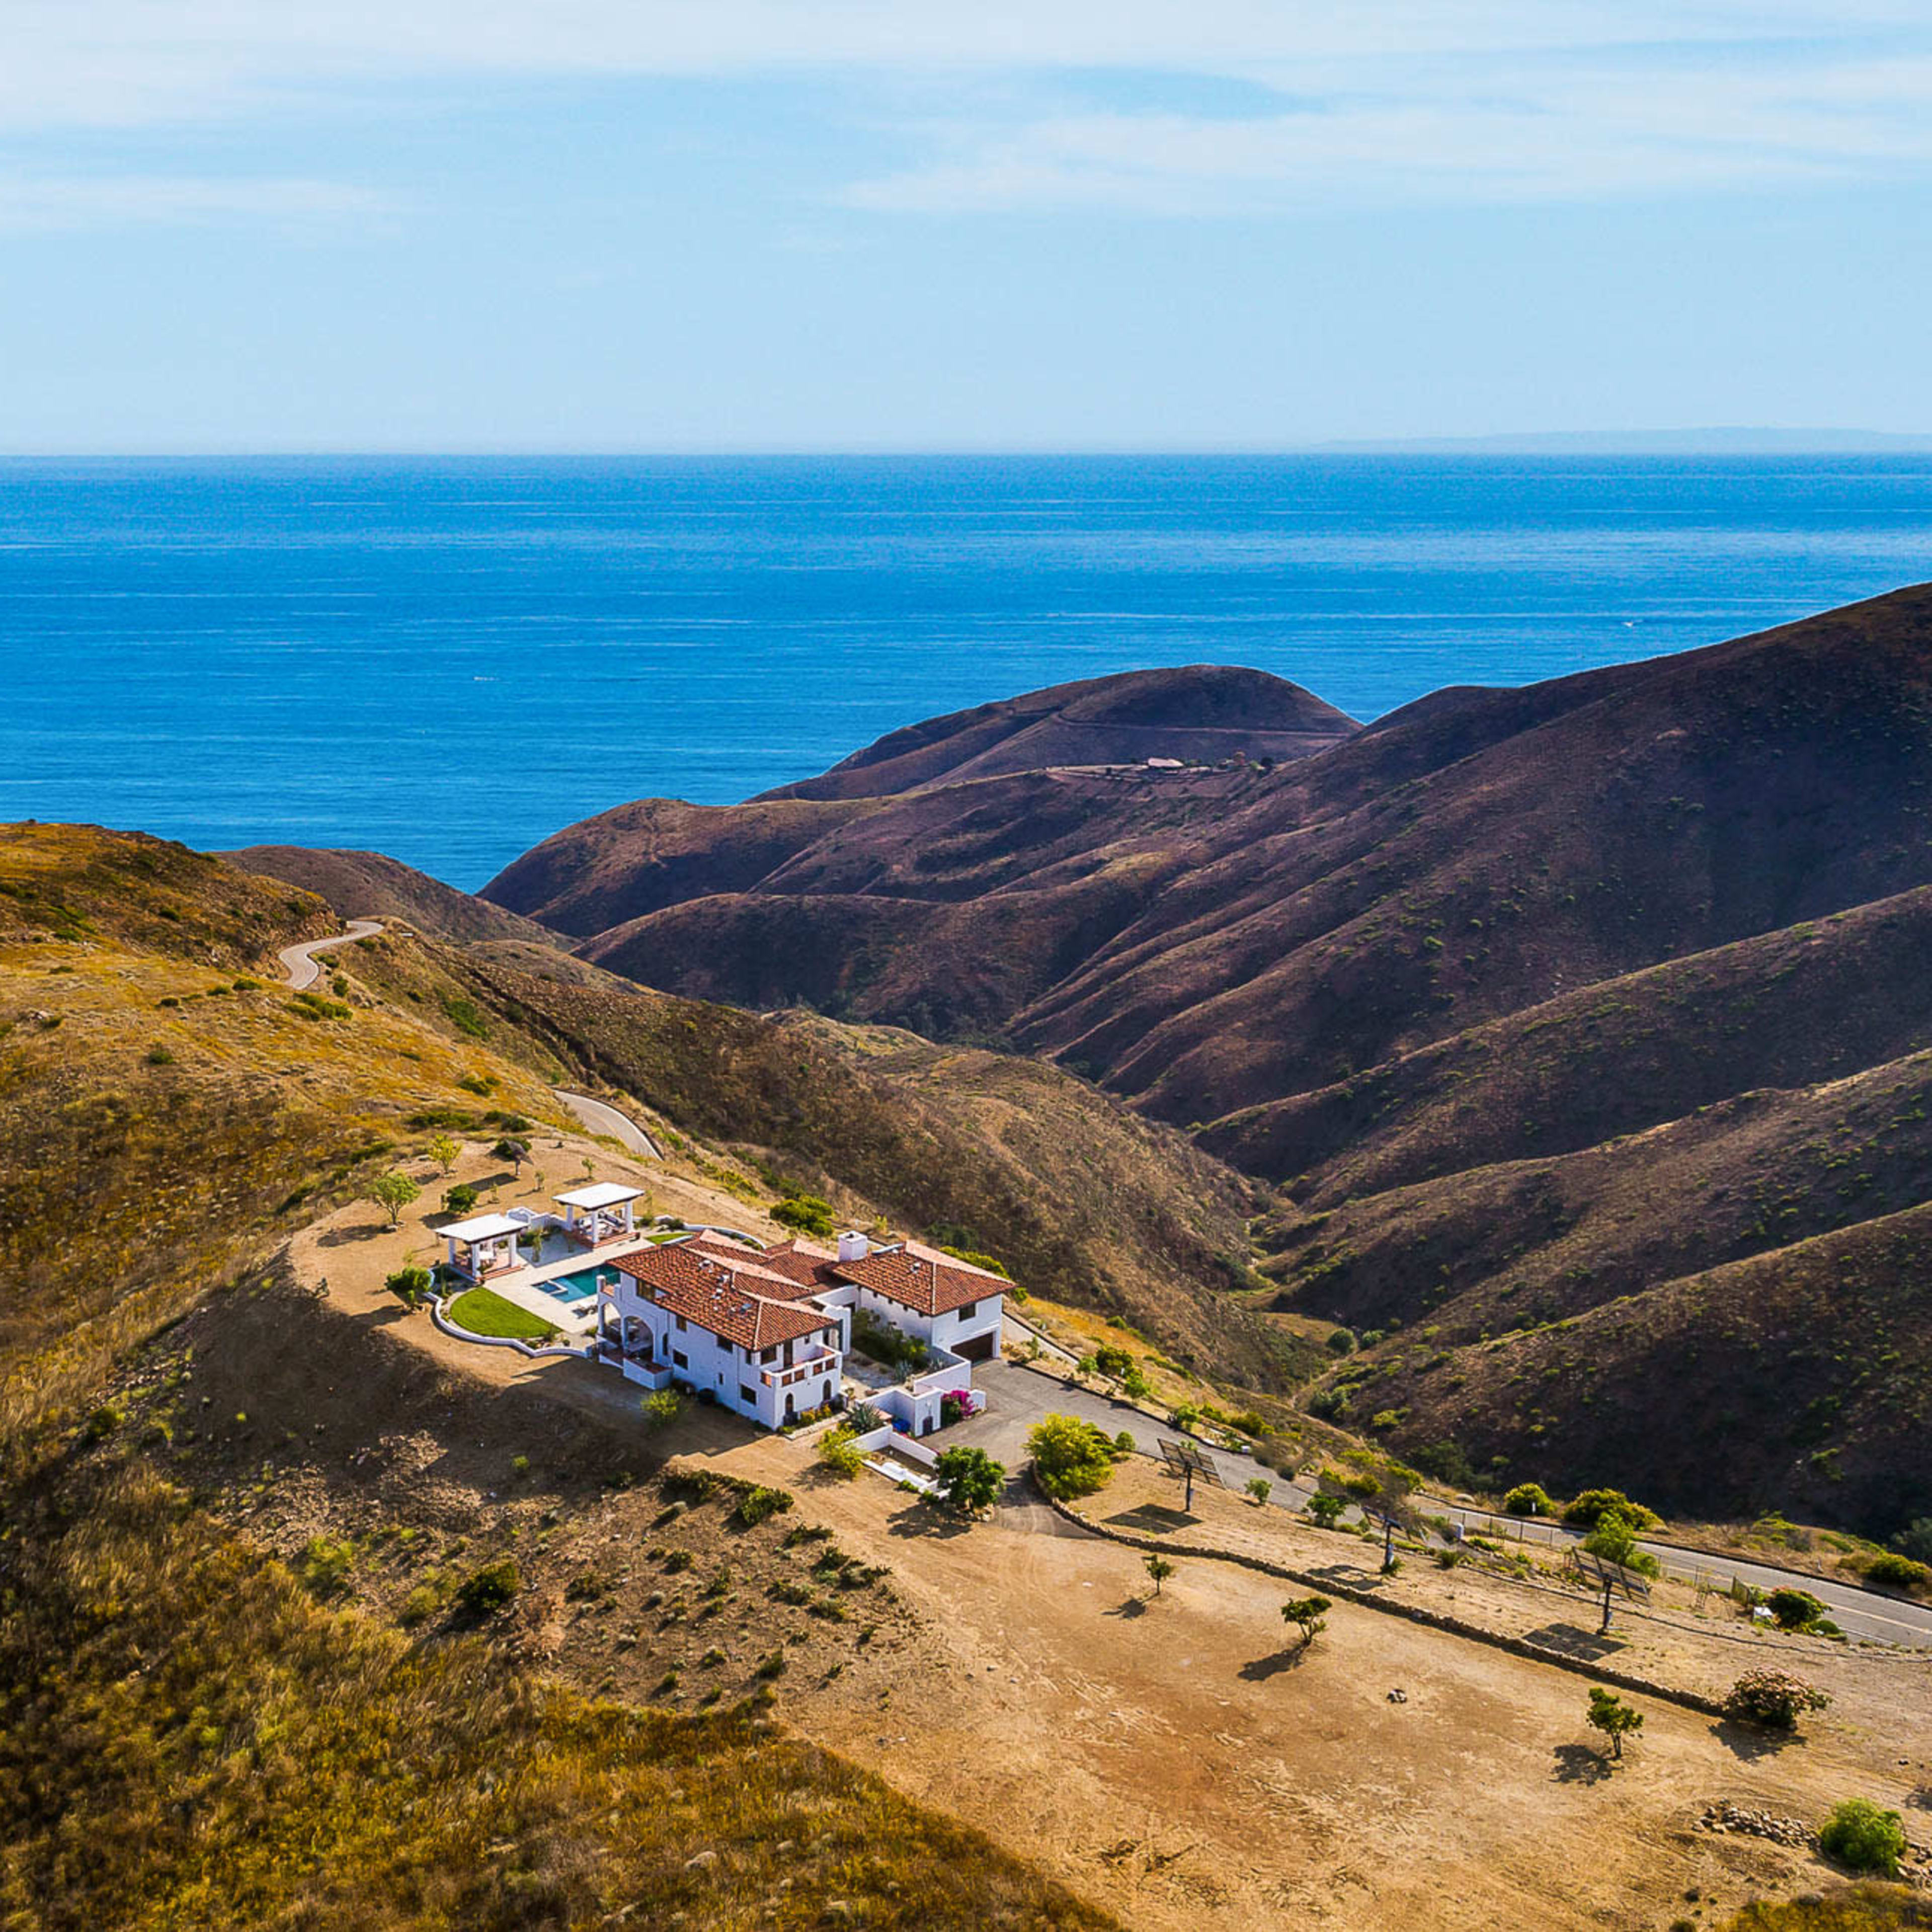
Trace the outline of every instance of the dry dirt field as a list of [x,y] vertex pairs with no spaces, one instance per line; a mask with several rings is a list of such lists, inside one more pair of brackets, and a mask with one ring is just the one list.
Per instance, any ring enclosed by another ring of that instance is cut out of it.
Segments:
[[[598,1370],[451,1341],[382,1292],[382,1275],[425,1248],[422,1220],[390,1233],[356,1206],[306,1232],[291,1250],[296,1274],[347,1333],[431,1376],[458,1444],[362,1444],[381,1509],[443,1483],[442,1532],[471,1552],[513,1546],[539,1582],[518,1612],[518,1642],[562,1672],[626,1697],[692,1706],[709,1685],[738,1695],[758,1657],[789,1646],[779,1714],[800,1730],[984,1829],[1136,1926],[1151,1928],[1618,1927],[1718,1922],[1749,1898],[1816,1888],[1830,1874],[1807,1852],[1696,1827],[1706,1806],[1724,1800],[1814,1823],[1838,1798],[1862,1794],[1901,1808],[1922,1840],[1932,1786],[1932,1660],[1791,1640],[1759,1645],[1717,1616],[1702,1629],[1687,1601],[1654,1622],[1620,1618],[1625,1667],[1709,1688],[1768,1657],[1829,1686],[1838,1701],[1783,1749],[1666,1702],[1639,1698],[1646,1728],[1612,1774],[1582,1720],[1586,1678],[1345,1603],[1305,1657],[1292,1651],[1279,1607],[1292,1587],[1227,1563],[1186,1558],[1156,1600],[1137,1552],[1076,1532],[1035,1504],[970,1526],[953,1525],[869,1474],[849,1485],[824,1479],[806,1442],[759,1437],[700,1410],[658,1444],[644,1436],[632,1390]],[[688,1575],[664,1574],[656,1486],[610,1495],[550,1473],[582,1459],[576,1429],[637,1442],[641,1469],[672,1450],[680,1463],[790,1490],[798,1508],[757,1538],[735,1540],[716,1504],[695,1508],[674,1535],[695,1553]],[[1198,1496],[1187,1538],[1264,1548],[1298,1568],[1366,1568],[1364,1546],[1226,1496]],[[1398,1588],[1498,1628],[1595,1627],[1583,1601],[1412,1564]],[[781,1533],[802,1522],[830,1529],[838,1549],[890,1579],[841,1602],[857,1614],[833,1623],[772,1599],[788,1577],[807,1579],[814,1549],[785,1550]],[[698,1182],[597,1150],[598,1172],[646,1178],[658,1210],[758,1227],[758,1217]],[[320,1481],[260,1504],[256,1526],[288,1539],[352,1525],[356,1504]],[[1098,1520],[1174,1508],[1174,1488],[1137,1459],[1088,1508]],[[526,1496],[505,1474],[519,1445],[538,1466]],[[713,1636],[729,1657],[709,1678],[697,1659]],[[703,1586],[728,1567],[730,1594],[707,1598]],[[572,1596],[566,1579],[594,1569],[600,1582]],[[530,1178],[499,1201],[537,1198]]]

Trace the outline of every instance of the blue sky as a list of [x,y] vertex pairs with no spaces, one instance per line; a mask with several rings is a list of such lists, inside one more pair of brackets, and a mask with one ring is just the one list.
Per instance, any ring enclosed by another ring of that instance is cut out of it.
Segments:
[[1740,424],[1932,430],[1932,12],[1920,1],[1539,0],[8,0],[0,94],[0,448],[23,451],[1287,448],[1327,440]]

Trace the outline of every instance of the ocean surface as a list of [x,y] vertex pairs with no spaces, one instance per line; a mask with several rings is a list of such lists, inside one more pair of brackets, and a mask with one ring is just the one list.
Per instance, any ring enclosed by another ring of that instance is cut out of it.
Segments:
[[917,719],[1053,682],[1142,666],[1218,660],[1266,668],[1366,720],[1448,683],[1514,684],[1700,645],[1932,576],[1932,456],[1900,457],[293,460],[0,462],[0,658],[6,696],[0,818],[78,819],[147,830],[207,848],[277,842],[378,848],[468,889],[560,826],[630,799],[659,794],[720,803],[815,772],[882,733]]

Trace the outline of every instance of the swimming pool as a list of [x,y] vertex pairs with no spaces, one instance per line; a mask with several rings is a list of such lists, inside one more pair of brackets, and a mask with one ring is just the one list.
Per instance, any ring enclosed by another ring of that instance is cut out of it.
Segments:
[[536,1284],[545,1294],[568,1304],[577,1304],[596,1297],[600,1270],[587,1269],[560,1275]]

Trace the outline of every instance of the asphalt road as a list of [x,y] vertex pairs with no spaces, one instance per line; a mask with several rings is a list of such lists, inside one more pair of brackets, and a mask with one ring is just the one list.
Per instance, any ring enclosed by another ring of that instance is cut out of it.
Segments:
[[313,986],[321,976],[323,969],[315,956],[322,951],[347,944],[360,938],[371,936],[381,931],[380,922],[374,920],[362,919],[351,921],[343,934],[293,945],[280,950],[278,956],[293,989],[299,991]]
[[619,1111],[594,1098],[554,1088],[556,1096],[593,1132],[615,1138],[633,1153],[652,1159],[661,1159],[660,1151],[643,1129]]
[[[974,1382],[988,1399],[984,1413],[947,1431],[946,1442],[977,1445],[1013,1470],[1025,1462],[1027,1432],[1049,1413],[1075,1414],[1115,1436],[1125,1430],[1142,1452],[1157,1455],[1160,1440],[1180,1440],[1178,1432],[1134,1407],[1007,1360],[974,1364]],[[1762,1590],[1790,1586],[1808,1591],[1826,1605],[1832,1618],[1849,1636],[1898,1645],[1932,1646],[1932,1607],[1762,1564],[1735,1562],[1657,1542],[1640,1546],[1658,1558],[1668,1575],[1692,1582],[1705,1576],[1721,1590],[1735,1577]],[[1423,1498],[1426,1513],[1463,1522],[1479,1532],[1559,1547],[1580,1540],[1580,1533],[1546,1522],[1509,1517]],[[1238,1492],[1258,1473],[1273,1484],[1269,1504],[1300,1511],[1313,1486],[1292,1480],[1250,1460],[1198,1445],[1229,1489]]]

